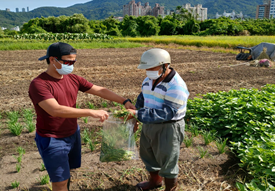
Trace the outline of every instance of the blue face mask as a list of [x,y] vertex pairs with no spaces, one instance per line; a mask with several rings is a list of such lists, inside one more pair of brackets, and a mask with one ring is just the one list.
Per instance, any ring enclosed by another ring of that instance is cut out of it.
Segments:
[[56,69],[57,72],[61,75],[65,75],[69,74],[73,71],[74,67],[73,65],[68,65],[60,63],[57,59],[55,60],[62,66],[61,69],[57,69],[55,65],[53,64]]

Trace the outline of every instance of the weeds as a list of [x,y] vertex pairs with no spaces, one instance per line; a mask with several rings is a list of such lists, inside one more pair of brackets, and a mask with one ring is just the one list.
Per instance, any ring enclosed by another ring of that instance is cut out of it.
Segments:
[[88,117],[84,117],[86,118],[83,118],[84,123],[86,123],[87,125],[88,121]]
[[50,175],[47,175],[40,177],[40,184],[43,185],[48,184],[50,179],[49,176]]
[[115,107],[116,105],[116,107],[120,105],[116,102],[112,102]]
[[91,140],[92,132],[89,131],[89,129],[85,128],[83,132],[81,133],[81,137],[85,144],[86,144]]
[[199,146],[196,148],[198,148],[200,156],[200,158],[203,158],[207,155],[209,155],[207,150],[203,150],[205,149]]
[[202,131],[202,135],[204,139],[205,143],[205,145],[209,145],[211,142],[215,140],[215,134],[213,134],[209,131]]
[[45,171],[46,169],[44,163],[41,163],[40,171]]
[[137,126],[139,126],[137,130],[134,135],[135,141],[136,143],[139,139],[141,134],[142,129],[142,125],[140,122],[139,125]]
[[17,111],[12,111],[7,113],[9,121],[8,123],[13,124],[15,124],[18,120],[19,116],[19,112]]
[[19,146],[17,149],[17,151],[19,154],[18,158],[17,156],[16,158],[13,154],[13,157],[17,160],[18,164],[16,164],[16,171],[19,172],[20,172],[21,167],[22,157],[25,153],[25,149],[23,149],[23,148]]
[[16,162],[21,163],[22,161],[22,155],[20,155],[17,157],[13,155],[13,157],[18,161]]
[[124,171],[119,179],[119,180],[123,180],[121,179],[126,175],[131,175],[135,176],[137,172],[140,172],[144,170],[142,168],[132,167],[133,168],[128,168],[128,169]]
[[224,139],[224,141],[220,138],[221,139],[217,139],[215,142],[216,145],[219,151],[219,154],[223,154],[226,150],[226,143],[228,139],[229,138]]
[[33,120],[34,115],[33,111],[29,109],[25,109],[24,111],[23,109],[23,115],[25,122],[32,122]]
[[17,123],[8,123],[8,128],[12,134],[18,136],[22,133],[23,129],[23,126],[19,123],[15,122]]
[[36,127],[35,128],[35,123],[31,122],[33,121],[28,121],[26,127],[26,128],[28,131],[30,133],[34,131]]
[[194,137],[197,137],[198,136],[200,131],[199,130],[198,126],[192,124],[188,126],[190,127],[188,128],[190,132],[191,132]]
[[108,106],[108,105],[107,101],[103,101],[101,104],[103,108],[107,108]]
[[91,109],[96,109],[95,105],[93,103],[89,102],[87,104],[90,110]]
[[15,181],[11,183],[12,188],[18,188],[20,184],[20,182]]
[[85,145],[86,144],[87,146],[87,143],[91,151],[94,151],[95,148],[94,143],[91,138],[92,138],[93,134],[94,136],[94,131],[88,131],[90,130],[86,128],[86,130],[85,128],[82,134],[81,132],[81,137]]
[[16,171],[19,173],[21,169],[21,163],[17,163],[19,164],[16,164]]
[[13,112],[8,112],[7,116],[8,115],[9,122],[8,120],[8,128],[12,134],[16,135],[16,136],[20,135],[23,129],[23,126],[19,123],[17,122],[19,117],[19,112],[17,111],[11,111]]
[[91,152],[93,152],[95,148],[94,144],[91,139],[88,143],[89,149],[90,147]]
[[26,124],[26,129],[29,130],[27,131],[31,133],[32,132],[35,130],[35,124],[33,123],[33,119],[34,115],[33,111],[29,109],[25,109],[23,112],[24,121]]
[[193,136],[192,134],[190,138],[186,135],[185,134],[184,143],[185,144],[187,148],[191,146],[192,146],[193,142]]
[[23,156],[21,155],[25,154],[25,149],[19,146],[17,149],[17,151],[19,154],[19,155]]

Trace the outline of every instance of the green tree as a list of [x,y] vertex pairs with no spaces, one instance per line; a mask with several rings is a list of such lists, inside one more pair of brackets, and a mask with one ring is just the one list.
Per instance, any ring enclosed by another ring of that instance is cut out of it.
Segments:
[[122,22],[119,25],[120,30],[122,31],[122,35],[124,36],[128,36],[135,37],[140,35],[137,29],[138,29],[137,18],[135,16],[131,16],[125,15],[125,17],[124,17]]
[[4,32],[5,36],[6,35],[12,36],[18,34],[18,32],[14,30],[5,29]]
[[103,23],[103,21],[91,20],[90,22],[89,20],[89,25],[92,31],[96,33],[100,33],[105,34],[107,32],[107,28]]
[[171,16],[169,16],[171,15],[167,16],[161,21],[160,28],[160,33],[158,34],[163,35],[172,35],[177,34],[177,26],[179,25],[179,21],[175,19]]
[[65,23],[62,23],[66,25],[66,31],[63,32],[80,33],[84,33],[88,31],[90,29],[89,24],[89,20],[86,18],[85,18],[83,14],[73,14],[75,15],[71,16],[65,20]]
[[0,26],[0,36],[3,36],[4,34],[4,32]]
[[30,27],[34,28],[38,27],[38,25],[40,20],[39,18],[35,18],[28,21],[28,22],[23,24],[23,27],[21,29],[21,33],[30,33],[29,29]]
[[121,36],[121,33],[119,29],[119,24],[120,22],[112,16],[110,16],[110,17],[106,19],[101,23],[107,27],[107,31],[106,34],[114,36]]
[[142,36],[149,36],[158,35],[158,34],[160,30],[160,26],[158,24],[158,19],[156,17],[152,16],[141,16],[137,17],[137,22],[138,26],[137,30],[140,34]]

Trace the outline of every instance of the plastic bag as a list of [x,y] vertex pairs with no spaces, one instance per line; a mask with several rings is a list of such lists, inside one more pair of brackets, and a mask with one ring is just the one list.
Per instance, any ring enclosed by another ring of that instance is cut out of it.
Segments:
[[103,125],[102,134],[102,141],[101,146],[100,161],[102,162],[121,161],[125,161],[134,159],[138,159],[138,152],[136,146],[135,137],[133,131],[135,123],[135,119],[128,120],[125,124],[121,119],[115,118],[113,116],[109,116],[108,120],[104,121]]

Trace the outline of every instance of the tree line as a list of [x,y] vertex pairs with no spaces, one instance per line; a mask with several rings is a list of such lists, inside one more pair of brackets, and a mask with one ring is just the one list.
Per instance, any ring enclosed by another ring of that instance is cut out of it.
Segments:
[[[134,16],[125,16],[121,22],[120,22],[112,16],[104,20],[89,20],[82,14],[75,14],[71,16],[48,17],[36,18],[29,20],[29,22],[25,23],[21,29],[20,33],[26,33],[30,34],[37,33],[45,33],[49,32],[54,33],[99,33],[114,36],[129,36],[133,37],[140,36],[167,35],[197,35],[201,36],[212,35],[275,35],[275,19],[247,19],[243,20],[239,19],[235,20],[231,20],[230,18],[222,17],[218,19],[211,19],[203,21],[199,20],[197,15],[194,15],[179,6],[177,8],[178,14],[169,15],[165,17],[143,16],[136,17]],[[17,33],[14,31],[7,31],[6,33],[12,34]]]

